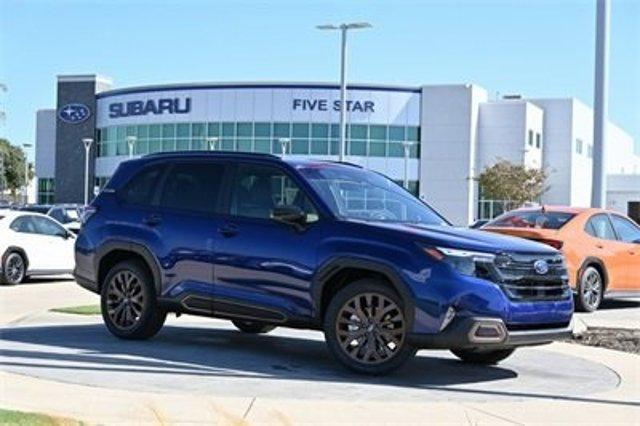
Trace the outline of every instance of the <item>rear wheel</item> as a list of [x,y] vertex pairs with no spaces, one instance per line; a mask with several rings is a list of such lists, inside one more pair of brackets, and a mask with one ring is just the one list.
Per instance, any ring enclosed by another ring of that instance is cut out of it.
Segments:
[[25,279],[26,273],[26,261],[20,253],[14,251],[6,255],[2,267],[2,273],[0,277],[0,283],[4,284],[15,285],[20,284]]
[[101,307],[103,319],[110,332],[121,339],[146,339],[155,335],[161,328],[166,318],[166,312],[158,307],[154,283],[152,278],[145,267],[139,261],[123,261],[111,268],[102,284],[101,297]]
[[374,375],[386,373],[399,367],[416,354],[416,350],[408,341],[409,324],[401,298],[385,284],[378,281],[368,280],[360,280],[340,290],[330,301],[324,320],[324,331],[327,344],[334,357],[348,368],[357,372]]
[[515,348],[500,349],[496,350],[477,349],[452,349],[451,352],[464,362],[473,364],[488,365],[494,365],[510,356],[515,350]]
[[602,301],[604,290],[602,275],[600,273],[594,266],[588,266],[582,271],[577,288],[576,303],[577,310],[584,312],[592,312],[598,309]]
[[275,326],[261,322],[257,321],[232,320],[232,322],[236,328],[245,333],[254,334],[260,334],[267,333],[271,331],[276,328]]

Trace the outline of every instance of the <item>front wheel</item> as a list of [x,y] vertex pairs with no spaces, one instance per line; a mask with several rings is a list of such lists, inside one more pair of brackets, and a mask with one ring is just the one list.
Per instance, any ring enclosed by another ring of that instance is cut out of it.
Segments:
[[101,294],[101,309],[104,322],[109,331],[116,336],[123,339],[146,339],[155,335],[161,328],[166,318],[167,313],[158,306],[153,279],[143,265],[137,261],[124,261],[115,265],[108,273],[102,285]]
[[592,312],[598,309],[601,303],[603,295],[603,280],[599,271],[592,266],[588,266],[584,270],[581,275],[577,286],[576,305],[577,310],[583,312]]
[[359,373],[375,375],[387,373],[399,367],[416,354],[416,350],[408,341],[409,324],[402,301],[398,294],[382,282],[364,279],[348,285],[337,293],[330,301],[324,320],[324,331],[327,344],[334,357],[348,368]]
[[464,362],[473,364],[488,365],[494,365],[510,356],[515,350],[515,348],[500,349],[496,350],[477,349],[452,349],[451,352]]
[[277,327],[257,321],[232,320],[232,322],[236,328],[245,333],[254,334],[262,334],[267,333],[271,331]]

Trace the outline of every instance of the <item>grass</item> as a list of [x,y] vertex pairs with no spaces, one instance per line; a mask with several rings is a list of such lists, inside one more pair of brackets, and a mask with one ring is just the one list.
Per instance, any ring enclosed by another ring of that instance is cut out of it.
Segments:
[[0,409],[0,425],[33,426],[54,426],[81,425],[82,423],[72,420],[64,418],[59,418],[41,414],[23,412],[19,411]]
[[57,308],[51,309],[52,312],[81,315],[100,315],[101,311],[99,305],[82,305],[80,306],[67,307]]

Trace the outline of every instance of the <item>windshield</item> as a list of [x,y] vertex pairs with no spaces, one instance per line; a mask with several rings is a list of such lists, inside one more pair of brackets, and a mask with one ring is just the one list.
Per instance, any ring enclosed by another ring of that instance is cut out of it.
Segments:
[[575,215],[571,213],[559,212],[532,211],[516,211],[505,213],[486,225],[488,227],[501,227],[524,228],[547,229],[555,230],[559,229],[572,219]]
[[355,167],[332,164],[316,164],[299,168],[300,172],[311,185],[336,216],[345,219],[351,219],[369,221],[379,221],[426,224],[431,225],[449,225],[446,221],[428,206],[389,179],[379,174]]

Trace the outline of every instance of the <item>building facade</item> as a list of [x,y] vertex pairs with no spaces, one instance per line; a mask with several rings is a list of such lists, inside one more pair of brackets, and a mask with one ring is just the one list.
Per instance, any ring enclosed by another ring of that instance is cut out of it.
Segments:
[[[113,89],[110,81],[94,75],[58,76],[57,109],[38,111],[37,117],[36,168],[39,202],[83,202],[85,152],[81,140],[89,137],[95,140],[89,153],[89,191],[91,196],[104,185],[119,163],[129,158],[156,152],[183,150],[221,150],[261,152],[302,158],[337,159],[339,150],[339,118],[341,106],[338,85],[322,83],[244,83],[167,85]],[[591,186],[580,180],[590,178],[589,166],[591,109],[572,99],[529,100],[518,98],[489,101],[486,90],[474,85],[429,85],[414,87],[375,85],[349,85],[347,99],[346,160],[380,172],[401,183],[406,180],[410,191],[428,201],[454,223],[465,225],[477,218],[496,215],[504,206],[491,200],[481,200],[475,177],[485,168],[502,159],[535,168],[546,167],[550,174],[550,189],[542,201],[587,206]],[[633,140],[620,129],[610,125],[609,164],[612,173],[640,173],[640,158],[633,152]],[[578,140],[585,157],[576,158]],[[617,162],[626,161],[622,169]]]

